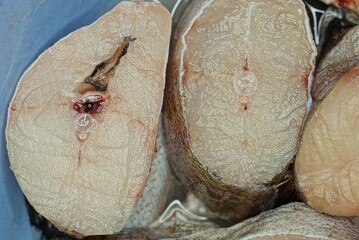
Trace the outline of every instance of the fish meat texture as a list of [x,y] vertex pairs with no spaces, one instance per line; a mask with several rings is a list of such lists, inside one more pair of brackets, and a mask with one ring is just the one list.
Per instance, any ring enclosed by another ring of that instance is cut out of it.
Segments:
[[326,53],[321,59],[317,67],[312,90],[313,106],[305,128],[299,152],[296,159],[295,168],[297,189],[302,193],[302,198],[311,206],[319,211],[334,215],[359,216],[359,210],[356,203],[359,199],[357,182],[358,174],[356,174],[356,162],[358,158],[358,129],[355,121],[357,112],[358,100],[356,87],[359,60],[359,27],[355,26],[348,31]]
[[59,41],[47,50],[29,67],[20,80],[9,109],[7,131],[7,146],[12,169],[21,188],[31,205],[41,214],[61,230],[77,237],[117,233],[122,229],[131,214],[145,187],[154,152],[159,118],[162,103],[169,43],[171,31],[171,18],[167,9],[160,4],[141,1],[123,1],[91,25],[77,30]]
[[315,108],[305,128],[299,152],[296,159],[295,166],[296,179],[298,188],[302,194],[305,201],[317,211],[333,215],[342,216],[359,216],[359,185],[357,180],[359,176],[359,150],[358,146],[359,142],[359,127],[358,123],[359,115],[359,64],[343,76],[329,93]]
[[165,127],[171,164],[175,172],[189,191],[193,192],[214,212],[224,219],[236,221],[245,219],[273,207],[277,199],[284,198],[293,190],[291,167],[310,100],[308,89],[311,83],[316,51],[305,7],[302,1],[290,0],[277,0],[273,1],[251,0],[232,1],[220,0],[194,1],[189,5],[176,26],[170,50],[164,105]]
[[157,220],[165,209],[166,205],[174,198],[175,194],[173,193],[175,189],[180,192],[178,188],[178,183],[176,186],[176,181],[169,165],[164,133],[164,130],[162,120],[162,116],[161,114],[156,143],[156,151],[153,157],[150,174],[148,178],[147,183],[142,195],[135,208],[131,216],[126,224],[126,228],[144,228],[148,227]]

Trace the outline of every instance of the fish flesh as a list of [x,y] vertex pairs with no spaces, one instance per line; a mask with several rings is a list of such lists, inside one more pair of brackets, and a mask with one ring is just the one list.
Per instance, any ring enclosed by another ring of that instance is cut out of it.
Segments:
[[359,199],[357,182],[356,165],[358,153],[358,132],[356,120],[358,98],[355,89],[357,78],[359,59],[359,25],[348,30],[325,54],[321,59],[317,67],[312,90],[313,106],[308,118],[295,164],[296,182],[298,190],[302,193],[302,199],[319,211],[334,215],[359,216],[359,209],[354,201]]
[[157,220],[165,209],[167,204],[174,198],[175,194],[173,193],[175,189],[179,192],[181,192],[177,185],[169,165],[162,120],[162,116],[161,114],[156,143],[156,150],[152,161],[150,174],[148,178],[146,186],[143,193],[125,227],[128,228],[144,228],[148,227]]
[[139,1],[124,1],[89,26],[80,29],[70,34],[45,51],[28,69],[21,78],[9,108],[8,123],[6,132],[8,152],[12,169],[21,188],[31,205],[41,214],[61,230],[79,238],[90,235],[111,234],[120,232],[131,214],[145,187],[154,152],[159,118],[162,103],[169,43],[171,31],[171,16],[165,7],[158,3]]
[[243,220],[273,207],[277,199],[283,197],[293,189],[291,169],[293,158],[296,152],[302,125],[307,113],[307,107],[310,103],[308,89],[311,83],[316,51],[307,14],[303,2],[298,0],[276,0],[270,2],[259,0],[203,0],[192,2],[176,25],[170,50],[164,105],[165,126],[171,165],[184,185],[220,217],[232,221]]
[[359,150],[358,146],[359,142],[359,130],[358,126],[359,112],[359,64],[338,80],[334,87],[318,105],[314,109],[304,131],[300,149],[296,158],[295,167],[297,186],[301,193],[303,200],[319,212],[340,216],[359,216],[359,185],[357,180],[359,176]]

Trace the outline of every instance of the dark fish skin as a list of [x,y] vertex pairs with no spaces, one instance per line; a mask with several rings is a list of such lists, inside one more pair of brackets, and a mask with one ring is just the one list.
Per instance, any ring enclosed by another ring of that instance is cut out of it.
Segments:
[[[347,72],[359,63],[359,55],[352,52],[348,48],[344,48],[340,50],[336,50],[341,46],[344,46],[346,39],[347,38],[352,35],[359,34],[359,27],[343,28],[339,28],[331,25],[333,31],[326,40],[325,46],[322,55],[320,59],[315,73],[315,77],[312,84],[311,94],[313,99],[313,109],[319,104],[332,89],[335,85],[338,80]],[[337,55],[338,59],[336,62],[332,62],[329,66],[328,64],[324,65],[328,58],[330,53],[332,57],[334,51],[337,51]],[[334,21],[332,25],[336,24]]]
[[60,231],[50,222],[36,211],[26,199],[25,196],[24,196],[27,209],[29,217],[30,223],[37,230],[41,232],[41,240],[51,239],[56,238],[66,238],[68,235]]
[[341,217],[335,217],[319,213],[303,203],[294,202],[269,211],[264,212],[257,216],[235,225],[229,228],[214,229],[206,230],[192,234],[178,239],[183,240],[212,240],[223,239],[227,240],[248,239],[255,239],[269,237],[273,237],[270,239],[290,239],[294,236],[305,239],[358,239],[359,234],[359,230],[356,225],[347,218]]
[[[205,229],[191,233],[180,228],[164,229],[142,229],[135,231],[128,229],[117,235],[92,237],[84,238],[87,240],[142,240],[147,239],[151,240],[166,239],[199,240],[213,240],[222,239],[231,240],[248,238],[253,239],[260,237],[278,236],[287,239],[291,236],[299,236],[308,239],[358,239],[359,234],[359,230],[355,224],[348,218],[342,217],[335,217],[319,213],[303,203],[294,202],[269,211],[264,212],[257,216],[228,228]],[[56,238],[56,240],[70,240],[70,238]]]

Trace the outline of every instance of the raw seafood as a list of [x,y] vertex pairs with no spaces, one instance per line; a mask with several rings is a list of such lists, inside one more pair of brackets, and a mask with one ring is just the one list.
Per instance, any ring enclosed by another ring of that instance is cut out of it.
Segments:
[[357,180],[359,176],[359,150],[358,146],[359,142],[359,130],[358,126],[359,112],[359,64],[357,66],[344,75],[335,85],[331,91],[313,111],[312,116],[308,122],[305,129],[300,149],[296,161],[295,166],[298,188],[301,191],[306,202],[315,209],[328,214],[344,216],[359,216],[359,183]]
[[287,193],[293,189],[290,167],[297,147],[303,121],[307,113],[308,95],[308,82],[310,84],[316,50],[312,37],[308,18],[303,2],[298,0],[274,0],[268,5],[267,1],[257,0],[228,1],[222,0],[192,1],[192,3],[176,27],[170,52],[165,99],[165,123],[172,166],[175,172],[189,190],[194,192],[213,211],[218,212],[221,217],[232,220],[245,219],[273,206],[278,196],[283,197],[281,189],[287,188]]
[[359,228],[349,218],[343,217],[335,217],[319,213],[303,203],[294,202],[280,207],[276,209],[264,212],[257,216],[228,228],[223,228],[217,229],[215,228],[202,230],[183,237],[178,237],[183,235],[183,230],[179,227],[175,234],[169,231],[159,230],[152,232],[147,231],[129,232],[118,235],[99,237],[91,237],[87,240],[104,240],[139,239],[168,239],[191,240],[219,240],[217,239],[234,240],[240,239],[247,240],[311,240],[317,239],[324,240],[354,240],[359,239]]
[[145,186],[155,148],[155,144],[164,86],[164,77],[171,27],[171,16],[161,4],[139,1],[121,3],[93,24],[76,31],[58,42],[52,47],[43,53],[21,78],[9,110],[7,133],[7,145],[12,169],[25,195],[35,209],[62,230],[78,237],[89,235],[110,234],[119,232],[123,227],[140,197]]
[[167,151],[165,143],[164,128],[163,130],[162,120],[160,120],[156,143],[156,151],[153,158],[150,174],[147,181],[147,184],[142,195],[126,225],[126,228],[144,228],[148,227],[160,217],[165,208],[167,203],[170,201],[174,191],[179,191],[175,183],[175,180],[169,165],[167,157]]
[[289,239],[293,240],[336,239],[344,240],[353,239],[359,239],[359,228],[347,218],[341,217],[333,217],[323,214],[318,213],[303,203],[292,203],[273,210],[265,212],[259,215],[227,229],[215,229],[198,232],[186,237],[180,238],[182,240],[207,240],[211,239],[215,240],[220,239],[233,240],[242,239],[251,240],[249,239],[264,240],[285,240]]
[[351,10],[357,14],[359,14],[359,0],[320,0],[323,2],[327,4],[333,4],[339,7],[346,8],[350,9]]
[[359,25],[349,30],[336,44],[326,51],[324,56],[321,59],[316,69],[315,80],[313,81],[311,93],[313,100],[314,104],[321,102],[334,86],[337,81],[348,71],[359,63]]
[[359,44],[359,27],[357,26],[348,31],[336,45],[323,56],[318,66],[312,89],[313,105],[304,133],[300,149],[296,160],[295,169],[298,189],[302,192],[303,198],[311,206],[320,211],[335,215],[359,216],[359,207],[357,203],[359,200],[357,180],[358,176],[357,171],[359,132],[357,128],[358,100],[358,89],[355,90],[358,85]]

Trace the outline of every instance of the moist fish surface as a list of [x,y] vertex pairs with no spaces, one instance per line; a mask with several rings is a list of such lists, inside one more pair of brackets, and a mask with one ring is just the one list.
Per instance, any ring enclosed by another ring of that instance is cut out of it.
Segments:
[[247,240],[314,240],[314,239],[321,240],[354,240],[359,239],[359,227],[348,218],[344,217],[335,217],[319,213],[303,203],[294,202],[269,211],[264,212],[259,215],[227,228],[214,228],[201,230],[184,236],[180,234],[183,229],[178,228],[176,232],[177,236],[173,236],[170,232],[165,233],[160,230],[151,234],[142,232],[129,232],[126,234],[101,237],[91,237],[87,240],[113,240],[136,239],[165,239],[194,240],[219,240],[217,239],[234,240],[240,239]]
[[280,188],[293,189],[290,170],[292,160],[295,155],[303,121],[307,113],[308,95],[308,81],[310,84],[316,50],[310,30],[309,21],[303,2],[294,0],[277,0],[273,1],[251,0],[231,1],[219,0],[193,1],[181,18],[175,29],[170,51],[165,98],[165,124],[171,162],[175,172],[189,190],[195,193],[210,209],[226,219],[233,220],[245,219],[273,206],[278,195],[282,197]]
[[299,152],[296,159],[295,168],[297,187],[301,192],[304,200],[311,206],[319,211],[334,215],[359,216],[359,210],[357,202],[359,198],[359,187],[356,180],[358,177],[357,170],[359,134],[357,121],[358,117],[358,91],[357,86],[358,80],[359,48],[359,27],[357,26],[351,29],[323,56],[318,65],[312,87],[313,106],[307,122]]
[[138,1],[128,2],[124,1],[91,25],[75,31],[44,52],[29,68],[21,78],[10,106],[6,133],[7,137],[7,146],[12,169],[23,192],[33,207],[61,230],[79,237],[90,235],[109,234],[117,233],[122,229],[141,195],[147,180],[155,147],[158,122],[163,96],[165,67],[167,62],[169,40],[171,31],[171,16],[161,4]]
[[285,240],[289,239],[293,240],[334,239],[346,240],[347,239],[359,239],[359,231],[356,225],[347,218],[341,217],[334,217],[318,213],[305,204],[296,202],[285,205],[273,210],[268,211],[229,228],[207,230],[195,233],[191,235],[181,238],[181,240],[222,239],[231,240],[242,239],[251,240],[249,239],[264,240]]
[[323,2],[327,4],[332,4],[339,7],[343,8],[347,8],[356,13],[357,14],[359,14],[359,0],[320,0]]
[[126,228],[144,228],[148,227],[157,220],[165,209],[166,205],[176,195],[174,191],[181,192],[171,170],[169,165],[165,140],[163,125],[161,115],[156,142],[156,149],[151,166],[150,174],[148,178],[147,183],[142,195],[126,225]]
[[321,212],[333,215],[346,216],[359,216],[359,185],[357,180],[359,176],[359,151],[358,147],[359,141],[359,127],[358,123],[359,115],[359,65],[349,71],[338,81],[330,92],[316,107],[313,111],[312,116],[308,122],[305,129],[300,149],[296,159],[295,168],[298,189],[300,190],[306,202],[315,209]]
[[359,63],[359,48],[358,44],[359,40],[359,26],[357,26],[352,28],[345,34],[341,37],[335,45],[330,47],[325,53],[320,60],[316,68],[315,78],[312,85],[311,93],[313,100],[314,104],[321,102],[324,98],[330,91],[335,85],[338,80],[347,72],[354,67]]

